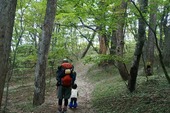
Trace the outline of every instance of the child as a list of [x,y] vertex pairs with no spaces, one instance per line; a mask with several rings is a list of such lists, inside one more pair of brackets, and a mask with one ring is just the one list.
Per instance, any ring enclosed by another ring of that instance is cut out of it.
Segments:
[[78,107],[77,106],[77,99],[78,95],[77,84],[74,84],[72,87],[71,93],[71,97],[69,98],[71,98],[69,106],[71,108],[75,107],[74,108]]

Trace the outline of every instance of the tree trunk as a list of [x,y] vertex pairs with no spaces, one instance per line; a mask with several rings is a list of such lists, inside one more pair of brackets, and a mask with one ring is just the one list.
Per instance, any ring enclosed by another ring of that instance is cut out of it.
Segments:
[[[150,29],[149,28],[148,35],[148,39],[146,43],[147,43],[146,48],[146,70],[147,70],[149,71],[145,71],[147,75],[149,75],[153,73],[154,56],[155,41],[155,37],[153,31]],[[157,9],[157,5],[152,1],[150,1],[150,5],[152,6],[150,10],[151,11],[150,14],[149,23],[150,27],[154,29],[155,31],[156,25],[156,15],[157,17],[156,13]],[[147,69],[149,66],[150,68],[149,70]]]
[[89,41],[88,38],[86,38],[88,41],[89,42],[86,48],[81,57],[81,59],[84,58],[90,47],[91,45],[94,49],[95,51],[95,48],[93,46],[93,41],[96,34],[96,33],[95,31],[92,35],[91,39]]
[[[136,81],[138,72],[139,64],[141,56],[144,43],[145,39],[145,23],[142,17],[140,18],[139,19],[139,24],[138,31],[138,35],[137,39],[138,38],[135,50],[134,56],[133,63],[130,70],[130,77],[128,83],[128,87],[130,92],[133,92],[135,89]],[[141,13],[146,13],[146,9],[148,4],[148,1],[146,0],[139,0],[140,8]],[[135,6],[136,7],[137,7],[133,1],[132,2]]]
[[[106,9],[105,9],[107,6],[106,2],[101,0],[101,2],[100,0],[98,4],[100,12],[99,14],[98,12],[98,18],[97,16],[96,21],[101,21],[99,22],[103,21],[103,22],[99,24],[97,22],[98,29],[98,31],[97,29],[99,36],[98,34],[99,42],[99,54],[104,55],[106,55],[108,47],[107,38],[106,25],[107,27],[106,23],[107,19],[106,21],[106,11],[105,13]],[[103,63],[102,61],[99,65],[103,64],[105,61]]]
[[99,36],[99,46],[100,44],[99,50],[99,54],[104,54],[104,56],[107,52],[107,48],[106,39],[106,35],[102,34],[100,35]]
[[111,42],[110,53],[111,55],[115,55],[116,53],[116,47],[117,43],[116,36],[116,31],[114,30],[112,31]]
[[0,106],[1,108],[2,100],[2,99],[4,88],[6,76],[9,68],[8,67],[8,63],[11,45],[12,36],[14,21],[15,14],[16,8],[17,0],[0,0]]
[[20,28],[21,33],[19,34],[17,31],[18,30],[15,30],[16,32],[16,37],[18,37],[16,45],[14,50],[13,51],[13,57],[11,57],[12,62],[11,60],[10,65],[10,74],[9,72],[6,80],[6,90],[7,88],[6,93],[5,102],[3,111],[7,111],[6,110],[8,103],[8,99],[9,93],[8,95],[9,91],[9,84],[11,79],[13,75],[14,70],[16,61],[16,57],[18,49],[18,47],[20,43],[21,39],[23,35],[24,31],[22,24],[19,26],[21,26],[21,30]]
[[165,65],[165,66],[170,67],[170,59],[169,61],[170,57],[170,25],[168,26],[165,25],[164,27],[164,31],[165,37],[163,49],[163,61]]
[[57,0],[48,0],[47,3],[46,13],[44,22],[42,34],[42,38],[40,42],[38,54],[38,58],[36,66],[35,75],[35,87],[34,92],[33,105],[38,106],[36,105],[41,105],[45,100],[45,85],[46,87],[45,79],[46,71],[47,61],[48,53],[50,45],[52,30],[55,17],[56,11],[56,4]]
[[[116,41],[117,39],[116,45],[117,43],[116,48],[116,52],[118,56],[123,58],[124,50],[124,28],[125,22],[126,12],[127,6],[127,2],[126,2],[123,0],[122,1],[122,2],[120,6],[119,8],[118,6],[117,12],[119,12],[118,19],[116,20],[118,20],[117,24],[116,35]],[[125,64],[121,61],[117,61],[118,69],[121,76],[123,80],[128,80],[129,74]]]
[[165,14],[163,12],[163,14],[160,21],[159,30],[160,28],[159,33],[160,38],[159,42],[159,46],[162,51],[163,49],[163,26],[164,16]]

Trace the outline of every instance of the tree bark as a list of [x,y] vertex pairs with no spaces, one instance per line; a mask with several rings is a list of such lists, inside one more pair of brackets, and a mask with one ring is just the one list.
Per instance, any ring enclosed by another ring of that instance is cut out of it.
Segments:
[[[149,29],[148,34],[148,40],[145,42],[147,43],[146,46],[146,70],[149,65],[150,69],[150,71],[148,74],[148,71],[145,71],[147,75],[152,74],[153,72],[154,57],[155,43],[155,38],[154,34],[151,29]],[[150,14],[149,23],[150,27],[154,29],[155,31],[156,25],[156,18],[157,20],[156,15],[157,17],[156,13],[157,9],[157,5],[152,1],[150,1],[150,6],[152,6],[150,10],[151,11]]]
[[117,43],[116,36],[116,31],[114,30],[112,31],[111,42],[110,53],[111,55],[115,55],[116,53],[116,47]]
[[[138,72],[139,64],[141,56],[144,43],[145,39],[145,27],[146,29],[145,25],[146,26],[144,21],[142,17],[140,17],[139,20],[138,34],[138,38],[135,50],[134,56],[133,63],[130,70],[130,77],[128,83],[128,87],[130,92],[133,92],[135,89],[136,81]],[[146,9],[148,5],[148,1],[146,0],[139,0],[140,8],[141,13],[146,13]],[[132,2],[135,6],[136,7],[137,7],[135,3],[132,0]]]
[[[116,45],[117,43],[116,48],[116,53],[118,56],[123,58],[124,50],[124,28],[125,22],[126,12],[127,6],[127,2],[126,2],[123,0],[122,1],[120,7],[117,8],[117,12],[119,12],[118,18],[117,21],[118,19],[116,32],[115,36],[116,34]],[[117,61],[118,69],[121,76],[123,80],[128,80],[129,76],[129,74],[125,64],[121,61]]]
[[9,68],[8,66],[9,62],[7,61],[9,61],[9,57],[11,45],[12,36],[14,21],[15,14],[16,8],[17,0],[0,0],[0,108],[2,104],[2,99],[4,88],[6,76]]
[[53,28],[54,18],[55,20],[56,8],[56,4],[57,0],[48,0],[47,2],[46,13],[43,28],[42,34],[42,38],[40,42],[38,54],[38,58],[36,66],[35,75],[35,87],[34,92],[33,105],[37,106],[43,104],[45,100],[45,85],[46,87],[45,79],[46,71],[47,61],[48,53],[50,45],[51,37]]
[[84,58],[90,47],[91,45],[94,49],[95,51],[95,48],[93,46],[93,41],[96,34],[96,32],[93,32],[92,36],[90,40],[87,38],[86,38],[88,41],[89,42],[86,48],[81,57],[81,59]]
[[[165,65],[165,66],[170,67],[170,59],[169,61],[170,57],[170,25],[167,26],[167,20],[165,20],[164,27],[164,34],[165,36],[163,50],[163,61]],[[166,19],[168,19],[167,17]]]
[[[98,6],[99,6],[100,14],[98,13],[99,14],[97,18],[96,17],[97,21],[99,21],[97,20],[104,21],[102,24],[101,22],[98,26],[98,32],[99,36],[98,34],[99,42],[99,54],[106,55],[107,54],[108,44],[107,34],[106,30],[107,32],[106,27],[106,23],[105,22],[107,21],[106,18],[106,12],[104,11],[106,11],[105,7],[107,7],[106,3],[103,1],[99,1]],[[101,62],[99,65],[104,63],[105,62]]]
[[106,55],[107,51],[107,50],[106,37],[107,39],[106,35],[102,34],[100,35],[99,36],[99,54],[103,54]]

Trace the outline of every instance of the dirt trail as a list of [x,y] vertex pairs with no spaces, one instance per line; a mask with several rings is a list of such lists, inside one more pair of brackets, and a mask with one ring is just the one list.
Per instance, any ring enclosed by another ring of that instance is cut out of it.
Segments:
[[[67,113],[95,113],[95,112],[92,107],[90,103],[91,95],[91,93],[93,89],[93,85],[90,83],[88,81],[86,77],[87,72],[92,65],[88,64],[89,65],[85,65],[79,62],[75,64],[74,63],[75,69],[75,70],[77,73],[77,78],[75,82],[77,83],[78,87],[79,94],[78,101],[78,107],[75,109],[70,109],[69,107]],[[50,95],[51,96],[46,97],[46,102],[38,109],[33,113],[56,113],[57,109],[57,103],[56,92],[54,91],[55,92]]]
[[[79,63],[75,65],[75,69],[77,73],[77,78],[76,82],[78,85],[79,94],[78,101],[78,105],[79,105],[77,109],[76,110],[72,110],[74,111],[69,113],[94,113],[94,112],[90,104],[91,97],[91,93],[93,89],[93,85],[89,82],[88,81],[86,77],[87,72],[91,67],[93,65],[84,65],[81,63]],[[71,111],[70,109],[69,111]]]

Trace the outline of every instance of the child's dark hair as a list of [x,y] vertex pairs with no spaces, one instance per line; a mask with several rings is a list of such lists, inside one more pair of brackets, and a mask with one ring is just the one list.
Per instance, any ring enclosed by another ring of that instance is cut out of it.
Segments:
[[78,88],[77,87],[77,84],[73,84],[72,87],[74,89]]

